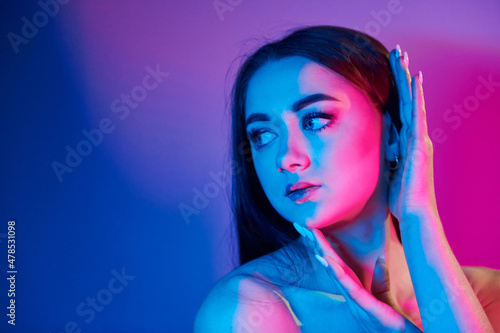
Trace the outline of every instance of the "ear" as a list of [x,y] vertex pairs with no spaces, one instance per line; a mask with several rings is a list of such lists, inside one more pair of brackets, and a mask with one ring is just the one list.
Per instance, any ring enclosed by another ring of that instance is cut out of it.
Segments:
[[399,134],[388,112],[386,110],[383,114],[383,136],[384,140],[383,144],[385,145],[385,158],[390,161],[394,161],[394,156],[399,155]]

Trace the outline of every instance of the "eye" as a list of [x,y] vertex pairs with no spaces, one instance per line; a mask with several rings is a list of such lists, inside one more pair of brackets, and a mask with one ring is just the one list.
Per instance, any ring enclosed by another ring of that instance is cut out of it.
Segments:
[[256,149],[260,149],[266,145],[274,139],[274,138],[278,136],[269,130],[265,129],[251,129],[248,134],[248,138],[254,143]]
[[315,111],[305,115],[301,117],[302,124],[302,128],[306,130],[311,130],[315,132],[318,132],[332,125],[334,122],[332,119],[334,118],[333,114],[322,112]]

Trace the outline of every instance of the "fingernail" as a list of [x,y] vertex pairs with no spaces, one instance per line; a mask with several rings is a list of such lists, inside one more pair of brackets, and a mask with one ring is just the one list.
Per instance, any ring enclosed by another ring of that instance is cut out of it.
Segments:
[[399,44],[397,44],[396,47],[396,56],[398,59],[401,55],[401,49]]
[[423,75],[422,71],[419,71],[419,80],[421,84],[422,86],[423,84]]
[[304,228],[306,235],[311,241],[314,241],[314,237],[313,233],[309,230],[305,228]]
[[315,257],[325,268],[328,267],[328,262],[322,257],[317,254],[315,254]]
[[297,231],[298,232],[302,235],[300,236],[306,237],[306,235],[304,233],[304,228],[303,228],[299,225],[297,223],[293,223],[294,226]]
[[337,263],[337,261],[330,256],[328,256],[329,258],[334,264],[338,270],[339,271],[338,274],[342,274],[345,273],[345,272],[341,266]]
[[409,59],[408,54],[405,50],[404,55],[404,60],[403,58],[405,65],[406,63],[407,68],[409,65]]
[[379,263],[385,263],[385,258],[384,256],[380,256],[378,257],[376,262]]

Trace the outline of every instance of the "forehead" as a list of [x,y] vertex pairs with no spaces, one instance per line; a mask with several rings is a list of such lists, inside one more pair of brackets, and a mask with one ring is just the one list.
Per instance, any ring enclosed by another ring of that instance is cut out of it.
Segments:
[[246,113],[284,110],[289,109],[293,103],[302,97],[313,94],[320,93],[332,95],[338,99],[345,100],[348,94],[355,90],[348,81],[338,74],[327,68],[313,61],[303,57],[293,56],[274,61],[268,62],[258,69],[249,82],[246,99]]

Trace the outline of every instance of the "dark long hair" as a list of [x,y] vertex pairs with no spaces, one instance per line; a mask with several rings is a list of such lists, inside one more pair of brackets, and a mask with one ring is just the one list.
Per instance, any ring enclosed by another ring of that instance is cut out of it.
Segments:
[[[398,95],[388,58],[389,52],[379,41],[364,33],[346,28],[322,25],[297,29],[280,40],[265,44],[252,54],[248,56],[239,69],[231,93],[232,131],[232,142],[231,153],[233,161],[232,188],[232,204],[239,244],[239,262],[243,264],[261,256],[271,253],[295,240],[299,235],[291,223],[283,218],[271,205],[262,188],[253,165],[250,144],[245,131],[245,106],[248,83],[255,72],[265,63],[291,56],[302,56],[328,68],[342,76],[367,96],[381,112],[388,111],[399,133],[401,126],[399,111]],[[400,241],[401,241],[397,219],[391,214]]]

